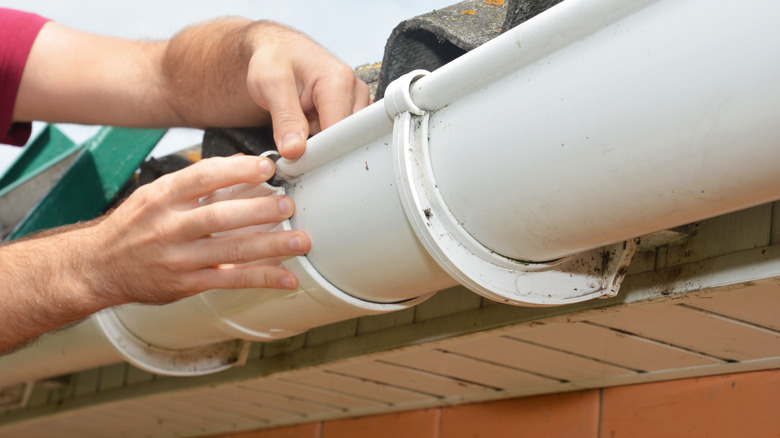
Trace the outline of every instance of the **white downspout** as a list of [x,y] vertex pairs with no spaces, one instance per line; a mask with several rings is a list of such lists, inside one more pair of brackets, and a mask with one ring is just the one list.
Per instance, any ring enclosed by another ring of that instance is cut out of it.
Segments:
[[[779,199],[780,116],[780,35],[774,29],[780,15],[779,3],[756,0],[738,4],[724,0],[568,0],[431,74],[413,73],[394,83],[383,100],[313,137],[306,154],[299,161],[278,160],[284,190],[296,201],[296,216],[279,226],[306,230],[314,243],[310,254],[281,262],[300,278],[301,288],[294,292],[270,290],[212,291],[163,307],[129,306],[103,311],[82,325],[90,337],[101,331],[106,341],[95,341],[92,354],[70,336],[68,329],[43,341],[63,351],[78,351],[85,359],[53,370],[38,363],[55,352],[32,348],[0,358],[0,386],[107,364],[117,358],[105,353],[109,344],[130,362],[149,371],[177,375],[202,374],[240,363],[245,346],[237,339],[262,341],[290,336],[317,326],[360,316],[402,309],[417,304],[437,290],[460,283],[492,299],[525,306],[562,304],[616,293],[630,257],[633,237]],[[278,189],[262,186],[233,188],[214,197],[257,196]]]

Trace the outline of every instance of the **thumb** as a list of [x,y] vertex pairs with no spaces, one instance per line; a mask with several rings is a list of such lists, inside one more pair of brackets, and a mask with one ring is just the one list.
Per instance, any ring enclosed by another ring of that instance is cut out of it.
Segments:
[[300,157],[304,152],[309,132],[309,124],[302,108],[299,95],[295,76],[291,70],[278,71],[273,74],[266,69],[261,76],[254,80],[250,78],[249,83],[250,93],[259,105],[267,109],[271,117],[274,141],[280,154],[286,159],[295,159]]

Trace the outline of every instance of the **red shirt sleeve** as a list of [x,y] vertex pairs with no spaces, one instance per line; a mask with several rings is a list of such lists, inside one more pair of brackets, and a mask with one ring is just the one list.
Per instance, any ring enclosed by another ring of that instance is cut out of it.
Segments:
[[41,28],[48,20],[35,14],[8,9],[0,8],[0,143],[16,145],[24,145],[30,135],[30,123],[13,123],[13,111],[23,70],[33,43]]

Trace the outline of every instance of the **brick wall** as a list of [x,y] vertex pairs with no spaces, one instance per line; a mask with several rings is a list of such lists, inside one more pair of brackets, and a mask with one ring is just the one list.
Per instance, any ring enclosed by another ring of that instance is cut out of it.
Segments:
[[780,370],[765,371],[680,380],[530,397],[365,417],[313,423],[269,430],[224,435],[219,438],[502,438],[506,437],[593,438],[752,437],[780,437]]

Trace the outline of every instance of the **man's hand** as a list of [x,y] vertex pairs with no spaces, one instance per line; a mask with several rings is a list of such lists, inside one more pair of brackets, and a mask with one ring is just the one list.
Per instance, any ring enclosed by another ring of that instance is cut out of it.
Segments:
[[207,126],[250,126],[271,120],[276,144],[279,151],[285,158],[294,159],[303,155],[307,138],[368,105],[370,101],[368,86],[355,76],[353,70],[306,36],[288,27],[269,21],[252,22],[244,19],[223,19],[208,24],[184,30],[169,42],[162,64],[163,71],[174,97],[172,101],[189,124]]
[[212,288],[270,288],[295,289],[298,283],[294,275],[273,263],[253,263],[258,260],[301,255],[310,249],[310,240],[303,231],[285,231],[213,236],[215,234],[250,226],[276,223],[288,219],[294,212],[293,202],[285,196],[270,196],[225,200],[202,205],[200,199],[219,189],[242,183],[261,184],[273,175],[273,164],[268,158],[249,156],[206,159],[178,172],[163,177],[138,189],[111,214],[93,221],[46,232],[0,248],[0,299],[0,352],[61,326],[83,318],[100,309],[129,302],[168,303]]
[[198,200],[220,189],[242,183],[263,183],[274,174],[273,162],[265,157],[235,156],[227,158],[214,158],[202,161],[181,171],[164,176],[150,184],[141,187],[104,220],[94,227],[94,232],[102,238],[97,253],[101,254],[101,265],[94,268],[101,273],[100,289],[116,295],[116,299],[125,302],[165,303],[209,289],[271,288],[294,289],[298,285],[294,275],[280,267],[250,262],[264,259],[305,254],[311,246],[308,237],[303,231],[258,232],[247,234],[230,234],[217,237],[212,235],[255,225],[281,222],[293,216],[294,204],[287,196],[265,196],[246,199],[231,199],[201,206]]
[[286,158],[292,159],[300,157],[304,151],[306,139],[312,135],[363,108],[370,102],[368,86],[356,78],[352,69],[337,60],[326,50],[305,36],[293,30],[272,22],[257,22],[249,27],[246,36],[252,55],[248,66],[247,85],[251,97],[260,106],[268,110],[272,119],[275,142],[281,154]]
[[368,87],[356,77],[351,69],[305,35],[277,23],[236,18],[228,18],[185,29],[168,42],[140,42],[88,34],[51,22],[44,25],[34,44],[24,71],[14,111],[14,121],[42,121],[137,127],[191,126],[196,127],[237,127],[258,126],[273,122],[274,136],[279,151],[285,158],[298,158],[303,153],[307,136],[326,128],[370,103]]

